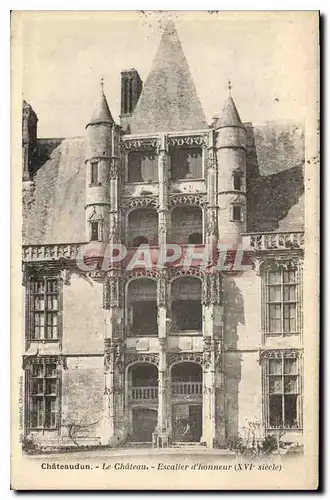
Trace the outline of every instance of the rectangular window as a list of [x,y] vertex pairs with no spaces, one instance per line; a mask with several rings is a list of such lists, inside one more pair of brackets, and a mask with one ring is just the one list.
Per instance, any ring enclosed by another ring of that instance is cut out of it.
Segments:
[[28,422],[29,429],[58,429],[59,419],[58,415],[59,411],[59,377],[56,362],[42,360],[37,362],[33,362],[30,366],[27,372],[28,394],[28,406],[27,410]]
[[242,188],[242,175],[239,173],[235,173],[233,177],[234,190],[236,190],[240,191]]
[[202,149],[197,147],[197,148],[183,148],[172,147],[170,153],[171,175],[171,180],[184,179],[199,179],[203,177],[202,154]]
[[149,300],[150,301],[145,300],[141,301],[134,301],[132,307],[133,319],[132,330],[133,336],[144,336],[157,335],[158,331],[157,316],[157,302]]
[[200,300],[172,300],[172,315],[173,329],[177,331],[202,331],[202,305]]
[[128,182],[154,182],[158,180],[158,163],[157,156],[154,151],[133,151],[128,154],[128,167],[127,178]]
[[232,213],[233,221],[243,221],[243,211],[242,207],[238,205],[234,205],[232,208]]
[[91,241],[98,241],[99,239],[99,222],[91,222]]
[[301,427],[301,404],[300,377],[298,365],[298,358],[286,357],[283,352],[282,356],[266,360],[265,386],[266,394],[266,412],[267,418],[266,427],[269,429],[292,429]]
[[278,333],[297,333],[297,273],[294,271],[288,271],[283,268],[279,269],[267,271],[266,288],[266,314],[267,318],[266,325],[266,332],[275,334]]
[[30,282],[30,305],[29,309],[31,322],[30,323],[30,339],[37,340],[57,340],[59,337],[58,325],[59,303],[59,279],[56,277],[44,277],[42,278],[35,279]]
[[98,185],[99,181],[98,178],[98,162],[91,162],[91,184],[94,185]]

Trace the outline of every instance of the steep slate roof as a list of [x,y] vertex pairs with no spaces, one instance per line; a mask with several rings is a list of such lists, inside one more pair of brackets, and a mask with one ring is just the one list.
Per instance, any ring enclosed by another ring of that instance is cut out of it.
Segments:
[[197,95],[196,89],[173,22],[169,21],[162,36],[158,50],[151,69],[132,117],[130,128],[131,133],[149,133],[166,131],[193,130],[207,128],[207,122],[201,104]]
[[233,99],[230,95],[225,102],[219,120],[217,124],[217,128],[233,126],[236,127],[243,127],[240,117]]
[[99,98],[94,109],[94,111],[91,119],[88,125],[96,124],[101,123],[110,123],[110,124],[114,122],[105,96],[103,90],[103,80],[101,80],[101,90]]
[[49,160],[39,169],[34,179],[34,186],[23,190],[23,244],[62,243],[75,243],[85,241],[85,159],[85,138],[76,138],[63,141],[52,153]]
[[[269,122],[261,126],[254,127],[250,124],[244,124],[247,130],[248,138],[247,163],[247,232],[272,231],[301,231],[304,227],[304,181],[303,174],[304,152],[304,133],[300,125]],[[34,186],[23,190],[23,244],[63,243],[85,242],[85,138],[65,139],[52,153],[50,158],[38,171],[34,178]]]

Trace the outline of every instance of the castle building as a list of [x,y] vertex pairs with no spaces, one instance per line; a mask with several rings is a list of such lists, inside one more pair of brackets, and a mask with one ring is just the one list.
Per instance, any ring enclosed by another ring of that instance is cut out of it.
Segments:
[[[43,447],[90,445],[126,446],[132,444],[171,446],[181,443],[226,448],[228,440],[253,428],[260,437],[279,431],[287,441],[303,443],[303,398],[302,375],[303,362],[302,283],[304,248],[303,190],[304,132],[300,124],[267,122],[263,125],[242,122],[229,87],[227,98],[212,124],[208,124],[173,22],[167,22],[152,68],[144,84],[135,68],[121,73],[121,112],[119,125],[114,121],[101,82],[100,97],[82,138],[69,139],[37,139],[37,115],[26,101],[23,105],[23,296],[25,316],[22,367],[25,384],[23,436]],[[125,259],[104,267],[104,250],[110,244],[125,247]],[[157,258],[166,245],[183,253],[176,261],[166,254],[167,265],[157,266]],[[197,256],[212,248],[212,261],[203,266]],[[148,251],[152,263],[148,267],[143,260]]]

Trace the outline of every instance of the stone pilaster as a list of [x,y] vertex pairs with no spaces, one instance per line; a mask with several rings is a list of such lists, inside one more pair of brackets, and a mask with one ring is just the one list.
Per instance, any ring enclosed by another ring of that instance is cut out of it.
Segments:
[[166,338],[159,338],[159,355],[158,378],[158,430],[160,435],[165,435],[167,432],[167,374],[166,351]]
[[223,366],[222,359],[223,355],[222,328],[222,322],[223,318],[222,309],[222,287],[221,276],[218,274],[205,275],[203,281],[203,291],[202,295],[203,311],[203,433],[202,440],[207,443],[207,447],[213,448],[216,444],[223,445],[225,436],[224,431],[224,405]]
[[119,168],[119,158],[116,156],[115,131],[113,127],[112,132],[112,154],[109,175],[110,208],[109,213],[109,242],[119,242],[120,237],[119,218],[119,185],[120,181]]
[[158,221],[158,234],[159,232],[158,243],[160,248],[164,247],[165,248],[169,226],[170,218],[169,218],[168,195],[168,184],[169,180],[168,163],[168,155],[166,147],[166,136],[163,134],[160,139],[160,142],[158,150],[158,167],[159,189]]
[[104,284],[104,289],[103,304],[105,316],[104,347],[105,382],[104,401],[104,423],[102,440],[103,444],[113,444],[122,437],[123,431],[122,425],[124,417],[123,352],[123,289],[122,280],[118,271],[111,271],[107,279]]
[[167,341],[167,316],[168,294],[168,282],[165,273],[161,273],[157,281],[157,294],[158,316],[159,355],[158,376],[158,433],[163,436],[166,435],[168,429],[167,420],[168,392],[167,387],[168,376],[167,369],[166,351]]
[[209,139],[210,143],[207,154],[206,170],[207,188],[207,198],[206,221],[206,233],[205,240],[206,244],[213,246],[216,242],[217,236],[217,212],[216,193],[217,189],[216,168],[216,154],[215,149],[213,145],[213,135],[211,134]]

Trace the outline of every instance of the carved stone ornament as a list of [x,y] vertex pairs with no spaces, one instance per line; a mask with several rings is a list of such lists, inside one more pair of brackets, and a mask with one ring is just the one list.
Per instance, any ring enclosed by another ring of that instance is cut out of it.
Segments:
[[167,343],[167,339],[165,338],[158,338],[158,341],[160,350],[165,350],[166,348]]
[[119,175],[119,159],[116,157],[112,157],[111,160],[109,172],[109,179],[117,179]]
[[22,251],[22,260],[26,262],[43,261],[57,261],[63,259],[67,261],[75,261],[79,252],[86,243],[78,243],[76,244],[60,244],[38,245],[31,245],[23,246]]
[[221,363],[223,351],[223,340],[219,338],[215,338],[214,341],[215,359],[215,367],[221,367]]
[[220,273],[215,273],[217,274],[204,275],[202,285],[202,305],[222,305],[222,279]]
[[212,236],[217,234],[217,219],[216,210],[212,208],[209,208],[207,212],[207,221],[206,232],[208,236]]
[[110,307],[122,307],[124,295],[123,290],[123,281],[121,277],[117,275],[114,276],[109,276],[105,283],[104,282],[103,307],[108,310]]
[[212,361],[212,354],[214,351],[214,347],[212,339],[206,336],[203,340],[203,368],[207,370],[211,367]]
[[150,363],[158,367],[158,353],[127,353],[126,351],[125,356],[125,365],[126,367],[134,363]]
[[151,278],[156,279],[164,277],[164,271],[159,269],[154,269],[148,270],[141,268],[142,269],[136,268],[133,269],[125,272],[125,279],[128,280],[139,277],[144,278]]
[[206,165],[208,169],[214,168],[215,170],[216,166],[216,155],[212,146],[208,151],[207,163]]
[[143,208],[148,207],[157,208],[157,199],[156,197],[144,196],[134,197],[127,200],[122,203],[121,208],[124,212],[132,210],[136,208]]
[[160,222],[158,225],[158,233],[161,234],[166,234],[167,229],[167,225],[166,222]]
[[167,269],[168,276],[170,280],[175,278],[187,276],[198,277],[203,278],[205,275],[205,273],[201,268],[197,267],[181,268],[171,267]]
[[156,138],[141,138],[137,139],[123,140],[122,145],[122,146],[125,150],[129,150],[150,149],[156,149],[160,141]]
[[102,214],[98,214],[95,207],[93,207],[93,210],[91,214],[88,219],[89,222],[96,221],[102,221],[104,218]]
[[249,236],[251,249],[252,248],[257,251],[281,250],[285,250],[304,249],[304,232],[289,232],[287,233],[273,233],[255,234]]
[[259,277],[260,273],[261,275],[261,270],[263,265],[265,262],[264,260],[259,258],[254,258],[252,264],[253,269]]
[[182,362],[186,362],[188,361],[197,363],[201,365],[202,367],[203,363],[203,355],[204,354],[195,352],[191,353],[184,352],[180,353],[172,353],[168,354],[168,363],[169,367],[171,367],[175,364]]
[[120,370],[122,369],[124,362],[124,347],[123,343],[121,339],[105,339],[104,344],[104,365],[106,370],[112,371],[117,368]]
[[259,361],[261,362],[266,359],[283,359],[290,358],[299,359],[303,357],[303,349],[297,349],[288,348],[284,349],[261,349],[259,352]]
[[168,137],[168,142],[170,146],[182,147],[191,146],[200,146],[200,147],[207,143],[208,139],[207,135],[204,134],[202,135],[181,136],[175,137]]
[[169,200],[170,202],[170,206],[183,205],[193,205],[197,206],[204,207],[207,205],[207,200],[206,195],[200,194],[174,194],[172,195],[171,195]]
[[59,273],[60,280],[61,278],[63,282],[63,284],[68,286],[71,285],[71,277],[73,273],[73,270],[71,269],[65,268],[67,269],[61,269]]
[[32,355],[23,356],[22,367],[24,370],[33,364],[45,364],[43,363],[55,364],[59,367],[61,367],[65,370],[68,370],[67,363],[67,359],[65,355],[55,355],[57,356],[41,355],[39,353],[39,349],[37,349],[36,354]]
[[103,282],[106,276],[106,272],[100,269],[94,269],[86,273],[86,276],[95,281]]
[[23,263],[22,266],[22,286],[27,286],[30,280],[35,276],[36,272],[36,268],[32,265],[26,264],[28,263]]
[[160,276],[157,280],[157,303],[158,307],[166,307],[168,302],[168,281],[165,276]]
[[270,269],[279,270],[283,269],[286,271],[297,271],[303,269],[303,260],[296,257],[292,257],[285,255],[279,255],[275,256],[271,256],[262,258],[257,258],[253,259],[252,266],[258,276],[263,272]]

